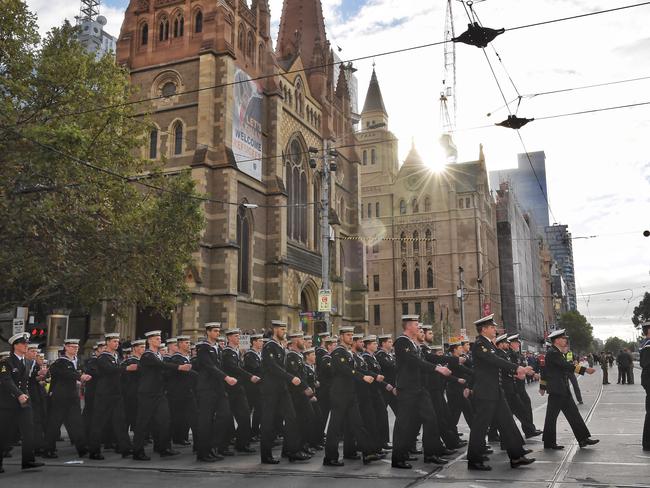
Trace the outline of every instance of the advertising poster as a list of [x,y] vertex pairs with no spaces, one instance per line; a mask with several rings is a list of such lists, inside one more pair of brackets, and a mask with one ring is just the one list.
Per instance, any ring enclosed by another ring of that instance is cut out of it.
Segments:
[[262,177],[262,159],[263,151],[262,128],[262,108],[263,96],[257,82],[252,80],[243,70],[237,69],[235,73],[233,116],[232,150],[239,169],[243,172],[260,181]]

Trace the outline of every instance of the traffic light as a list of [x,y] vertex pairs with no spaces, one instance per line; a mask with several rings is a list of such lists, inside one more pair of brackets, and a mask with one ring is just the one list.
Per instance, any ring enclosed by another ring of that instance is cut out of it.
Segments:
[[30,336],[31,341],[40,343],[41,342],[45,341],[47,338],[47,331],[45,327],[43,326],[32,326],[31,330],[30,331]]

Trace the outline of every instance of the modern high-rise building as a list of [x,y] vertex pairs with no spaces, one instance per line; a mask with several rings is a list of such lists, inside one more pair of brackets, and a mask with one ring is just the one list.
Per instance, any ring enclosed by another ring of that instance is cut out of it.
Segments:
[[94,53],[98,59],[109,53],[115,56],[117,39],[108,33],[104,31],[104,27],[107,23],[106,17],[99,15],[100,7],[100,0],[81,0],[80,14],[77,18],[80,31],[78,35],[78,40],[84,47],[88,53]]
[[551,253],[566,286],[566,300],[568,310],[573,311],[577,310],[577,300],[574,263],[572,245],[572,237],[567,225],[554,225],[545,227],[545,236]]
[[493,190],[498,190],[502,182],[508,183],[510,188],[516,191],[517,199],[522,210],[530,214],[535,222],[537,235],[544,236],[545,228],[550,225],[549,218],[549,211],[545,161],[546,157],[544,151],[518,154],[518,168],[490,171],[490,185]]

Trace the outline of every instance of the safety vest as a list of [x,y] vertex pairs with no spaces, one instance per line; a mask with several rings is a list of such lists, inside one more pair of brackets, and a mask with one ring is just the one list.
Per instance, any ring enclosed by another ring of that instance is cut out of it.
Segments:
[[573,360],[573,355],[572,351],[568,351],[566,354],[566,357],[567,361],[572,362]]

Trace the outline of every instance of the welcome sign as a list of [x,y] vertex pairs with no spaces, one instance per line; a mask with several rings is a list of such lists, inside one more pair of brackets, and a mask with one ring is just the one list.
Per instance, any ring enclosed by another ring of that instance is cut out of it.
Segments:
[[249,75],[240,69],[236,69],[235,75],[233,113],[232,138],[232,148],[238,168],[243,172],[260,181],[262,177],[262,161],[263,151],[262,128],[262,113],[263,95],[257,82],[252,80]]

